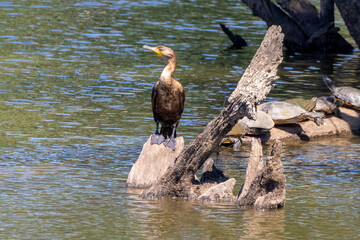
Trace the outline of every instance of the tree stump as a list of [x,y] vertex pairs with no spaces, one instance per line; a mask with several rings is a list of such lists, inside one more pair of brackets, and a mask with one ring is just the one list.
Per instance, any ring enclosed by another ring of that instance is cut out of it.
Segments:
[[271,154],[265,163],[262,161],[262,150],[261,141],[256,138],[252,138],[251,143],[251,151],[248,165],[246,173],[246,179],[240,192],[237,199],[237,204],[241,206],[252,205],[256,208],[265,209],[284,207],[285,201],[285,196],[286,192],[285,187],[286,179],[283,172],[283,168],[280,157],[282,146],[281,141],[275,141]]
[[186,198],[193,197],[199,186],[194,184],[194,175],[209,157],[219,146],[222,140],[240,118],[246,116],[251,119],[254,119],[255,106],[264,99],[271,89],[273,84],[277,78],[277,67],[282,61],[282,46],[284,36],[281,32],[281,27],[273,26],[269,29],[263,41],[248,67],[240,80],[236,89],[231,95],[229,99],[229,105],[225,107],[217,117],[210,122],[202,133],[197,136],[195,140],[186,146],[185,148],[175,160],[174,166],[168,169],[161,179],[149,189],[145,190],[141,193],[141,197],[151,198],[174,197],[181,197]]
[[360,1],[348,0],[334,0],[344,20],[351,35],[354,39],[358,47],[360,48],[360,16],[359,18],[360,12]]
[[174,151],[171,149],[164,146],[163,144],[157,145],[156,144],[152,145],[150,143],[151,136],[144,145],[139,157],[135,163],[132,167],[128,176],[126,186],[130,188],[149,188],[163,176],[169,167],[172,167],[176,158],[183,149],[184,147],[184,141],[183,137],[176,137],[176,150]]

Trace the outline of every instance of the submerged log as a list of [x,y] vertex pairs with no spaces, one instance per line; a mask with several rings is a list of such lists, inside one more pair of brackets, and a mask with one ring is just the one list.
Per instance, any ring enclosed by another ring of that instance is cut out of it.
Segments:
[[300,27],[285,13],[278,7],[269,0],[241,0],[252,10],[254,15],[259,17],[265,21],[268,26],[276,25],[280,25],[285,36],[284,39],[284,46],[289,50],[295,51],[299,51],[303,48],[303,44],[306,41],[304,36],[301,31]]
[[348,0],[334,0],[334,1],[342,16],[349,31],[351,35],[354,39],[358,47],[360,48],[360,1]]
[[360,112],[352,109],[346,108],[340,108],[342,119],[335,116],[324,119],[324,124],[318,126],[312,121],[305,121],[295,125],[281,126],[271,129],[270,133],[268,137],[263,136],[263,141],[273,141],[276,139],[280,139],[286,141],[308,141],[315,138],[331,136],[348,135],[353,133],[357,134],[360,133]]
[[327,17],[327,19],[321,17],[316,8],[307,0],[277,0],[277,3],[282,7],[280,8],[269,0],[241,0],[253,10],[253,14],[260,17],[266,22],[268,26],[275,25],[280,25],[282,28],[285,35],[284,42],[284,46],[290,51],[298,51],[302,52],[311,51],[331,52],[342,53],[347,53],[353,50],[353,47],[338,33],[339,29],[334,27],[334,23],[329,21],[328,19],[334,19],[334,13],[331,7],[332,1],[322,1],[322,16]]
[[247,45],[246,41],[240,36],[241,35],[235,34],[230,30],[223,24],[220,24],[221,27],[223,31],[228,37],[232,42],[233,43],[230,49],[240,49],[244,46],[248,46]]
[[280,158],[282,144],[279,140],[275,141],[271,154],[264,164],[262,158],[262,147],[259,139],[252,138],[251,143],[251,150],[246,175],[246,179],[238,196],[237,200],[237,204],[241,206],[252,205],[256,208],[265,209],[284,207],[285,201],[285,196],[286,192],[285,187],[286,179],[283,171],[283,167]]
[[193,184],[193,176],[209,157],[219,146],[222,140],[235,124],[237,120],[245,116],[249,118],[253,118],[256,104],[264,99],[271,89],[273,84],[277,78],[277,67],[282,61],[282,49],[283,35],[281,32],[281,27],[273,26],[269,29],[260,47],[240,80],[236,89],[231,95],[229,99],[229,105],[225,107],[217,117],[210,122],[202,133],[198,135],[194,141],[187,145],[177,158],[173,167],[168,169],[162,178],[149,189],[143,191],[141,196],[148,198],[171,197],[182,197],[187,198],[192,197],[192,193],[200,186]]

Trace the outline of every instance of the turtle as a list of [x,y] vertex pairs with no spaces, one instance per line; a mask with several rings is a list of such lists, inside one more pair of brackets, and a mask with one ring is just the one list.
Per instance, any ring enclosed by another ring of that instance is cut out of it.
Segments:
[[318,112],[323,112],[326,114],[330,114],[335,113],[336,116],[340,117],[341,115],[340,111],[337,105],[334,103],[335,101],[333,97],[327,97],[323,96],[325,97],[314,97],[311,99],[295,98],[287,100],[285,102],[300,106],[300,107],[309,112],[313,111]]
[[246,116],[239,120],[238,122],[243,128],[247,130],[247,134],[258,135],[267,132],[272,128],[273,128],[275,124],[270,115],[262,111],[257,111],[256,116],[256,120],[253,120],[246,117]]
[[292,98],[287,100],[283,102],[285,102],[296,105],[300,106],[303,109],[308,112],[312,111],[316,107],[316,103],[314,101],[306,99],[300,98]]
[[325,75],[324,74],[323,79],[323,80],[325,84],[331,91],[337,100],[338,103],[355,109],[360,110],[360,90],[352,87],[335,87],[335,85],[332,79],[331,79]]
[[241,135],[241,136],[246,134],[253,135],[259,135],[267,132],[272,128],[273,128],[275,124],[270,115],[269,115],[262,111],[257,111],[256,116],[256,120],[252,120],[246,117],[246,116],[241,119],[238,120],[237,123],[228,134],[229,135]]
[[334,97],[323,96],[321,97],[314,97],[310,100],[315,102],[315,107],[312,111],[323,112],[326,114],[335,114],[335,116],[341,117],[341,113],[337,104],[335,104],[336,99],[335,101]]
[[312,120],[318,125],[322,124],[325,114],[321,112],[309,112],[297,105],[285,102],[277,101],[270,102],[264,103],[258,106],[258,110],[263,111],[270,115],[275,123],[275,125],[289,124],[293,124],[308,119]]

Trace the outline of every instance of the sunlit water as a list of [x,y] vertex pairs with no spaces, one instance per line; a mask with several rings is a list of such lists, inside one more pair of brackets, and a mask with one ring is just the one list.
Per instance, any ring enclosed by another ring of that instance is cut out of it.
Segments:
[[[186,106],[178,131],[188,143],[217,115],[256,51],[266,31],[266,24],[252,15],[250,10],[239,1],[57,1],[46,0],[42,1],[12,1],[0,2],[0,160],[0,239],[241,239],[356,239],[360,237],[360,163],[360,138],[356,136],[349,138],[335,138],[285,146],[282,159],[287,177],[287,206],[282,210],[261,212],[250,209],[235,208],[232,204],[205,203],[177,200],[151,201],[140,199],[136,193],[127,191],[125,187],[128,172],[140,153],[142,145],[154,130],[150,100],[151,89],[163,69],[163,61],[154,54],[141,48],[143,44],[152,45],[163,44],[173,48],[178,56],[178,67],[174,76],[181,81],[186,91]],[[272,101],[296,96],[308,97],[330,94],[320,79],[322,74],[330,74],[338,84],[360,88],[359,52],[355,51],[352,55],[286,55],[279,71],[280,79],[268,98]],[[216,159],[219,167],[229,176],[237,178],[236,192],[243,181],[246,167],[247,151],[235,152],[229,149],[222,151]],[[250,46],[236,51],[227,50],[231,43],[220,30],[219,23],[224,23],[247,40]],[[338,21],[342,34],[353,43],[342,22]]]

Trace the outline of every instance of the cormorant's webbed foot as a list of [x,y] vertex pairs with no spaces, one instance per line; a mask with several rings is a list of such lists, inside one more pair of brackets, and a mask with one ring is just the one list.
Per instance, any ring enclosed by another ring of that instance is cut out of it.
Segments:
[[156,121],[156,128],[155,135],[154,133],[151,137],[150,145],[155,144],[160,145],[163,141],[164,143],[165,139],[163,135],[159,133],[158,128],[159,130],[159,121]]
[[164,141],[164,145],[169,148],[171,148],[174,152],[176,148],[176,142],[175,138],[171,137],[169,138],[168,138]]
[[151,137],[150,145],[151,144],[158,144],[158,145],[164,142],[165,140],[164,136],[161,134],[153,134]]
[[177,123],[173,124],[172,134],[171,134],[170,138],[168,138],[164,141],[164,145],[169,148],[171,148],[174,152],[176,148],[176,142],[175,137],[176,127]]

